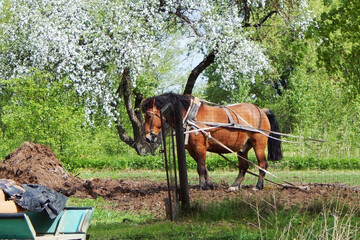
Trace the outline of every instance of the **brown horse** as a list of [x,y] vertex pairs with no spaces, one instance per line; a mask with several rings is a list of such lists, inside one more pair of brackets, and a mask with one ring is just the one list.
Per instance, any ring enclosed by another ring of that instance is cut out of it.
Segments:
[[266,109],[261,110],[257,106],[247,103],[242,103],[225,106],[212,106],[189,95],[181,95],[170,93],[149,98],[144,100],[142,106],[142,110],[145,114],[145,131],[146,137],[149,142],[154,142],[159,134],[161,127],[160,109],[168,103],[178,103],[181,107],[182,116],[184,120],[184,127],[188,130],[193,130],[188,133],[185,147],[197,163],[197,171],[199,175],[200,190],[213,189],[205,163],[207,151],[221,154],[224,153],[234,152],[238,153],[239,171],[238,175],[230,190],[238,190],[243,180],[249,166],[248,155],[249,150],[253,147],[258,162],[259,170],[259,175],[256,189],[263,189],[263,184],[265,173],[262,169],[266,170],[268,166],[266,159],[265,152],[266,147],[268,144],[268,158],[273,161],[282,159],[281,142],[278,140],[280,136],[273,132],[278,132],[278,126],[275,116],[270,110]]

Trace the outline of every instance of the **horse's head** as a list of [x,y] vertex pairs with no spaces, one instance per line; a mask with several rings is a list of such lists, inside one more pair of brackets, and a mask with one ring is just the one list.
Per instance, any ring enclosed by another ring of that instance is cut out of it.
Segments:
[[151,142],[155,142],[160,132],[163,123],[172,124],[168,121],[171,121],[171,116],[170,118],[168,113],[167,116],[161,115],[160,110],[164,108],[169,104],[172,106],[179,106],[183,114],[185,114],[190,105],[191,100],[191,96],[187,95],[182,95],[171,93],[165,93],[165,94],[149,98],[143,100],[142,106],[142,110],[145,115],[145,136],[147,141],[151,143]]
[[145,115],[145,135],[147,142],[151,143],[155,142],[160,132],[162,124],[160,112],[160,110],[156,107],[155,102],[155,98],[151,98],[153,99],[144,99],[143,101],[143,105],[142,109]]

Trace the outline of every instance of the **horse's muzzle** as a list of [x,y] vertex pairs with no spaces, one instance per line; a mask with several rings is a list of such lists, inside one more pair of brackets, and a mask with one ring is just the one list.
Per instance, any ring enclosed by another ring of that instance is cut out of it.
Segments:
[[156,135],[153,133],[148,133],[150,134],[146,134],[145,138],[146,136],[146,141],[149,143],[154,143],[156,141],[157,135]]

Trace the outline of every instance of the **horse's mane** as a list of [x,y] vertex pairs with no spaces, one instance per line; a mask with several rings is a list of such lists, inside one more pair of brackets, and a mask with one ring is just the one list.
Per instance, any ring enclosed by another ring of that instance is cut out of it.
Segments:
[[141,110],[145,113],[148,108],[150,103],[155,99],[155,106],[159,109],[163,108],[166,104],[170,103],[174,104],[177,102],[180,104],[183,110],[188,110],[188,109],[190,105],[192,96],[190,95],[184,95],[172,93],[166,93],[164,94],[152,97],[145,99],[145,100],[142,104]]

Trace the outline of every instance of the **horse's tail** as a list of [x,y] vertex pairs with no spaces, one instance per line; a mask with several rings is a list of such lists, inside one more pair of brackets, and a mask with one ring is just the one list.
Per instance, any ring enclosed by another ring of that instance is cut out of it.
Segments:
[[279,128],[278,123],[274,114],[271,110],[267,109],[263,109],[269,120],[271,128],[271,132],[268,139],[268,159],[271,161],[275,161],[280,160],[283,158],[281,146],[281,137],[280,135],[275,133],[275,132],[279,132]]

